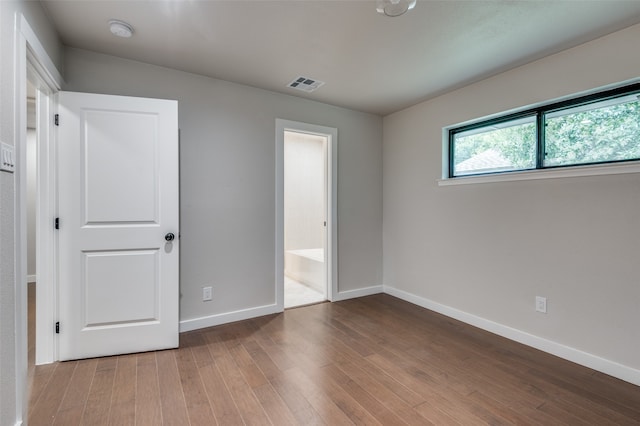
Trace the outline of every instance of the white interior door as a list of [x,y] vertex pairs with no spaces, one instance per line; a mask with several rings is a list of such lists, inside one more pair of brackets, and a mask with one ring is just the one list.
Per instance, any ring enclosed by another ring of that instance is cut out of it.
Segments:
[[59,278],[59,360],[67,360],[178,347],[179,261],[178,224],[179,198],[177,101],[65,92],[59,92]]

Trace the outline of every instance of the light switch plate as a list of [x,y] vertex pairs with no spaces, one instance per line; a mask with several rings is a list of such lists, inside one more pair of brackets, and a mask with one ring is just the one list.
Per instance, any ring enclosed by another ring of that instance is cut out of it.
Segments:
[[5,143],[0,143],[0,170],[12,173],[15,171],[15,157],[14,150],[13,146],[9,145]]

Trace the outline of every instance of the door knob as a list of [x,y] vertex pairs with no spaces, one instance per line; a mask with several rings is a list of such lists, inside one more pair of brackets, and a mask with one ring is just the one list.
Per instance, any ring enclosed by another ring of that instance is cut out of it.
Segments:
[[167,233],[165,236],[165,240],[168,242],[173,241],[175,239],[175,235],[172,233]]

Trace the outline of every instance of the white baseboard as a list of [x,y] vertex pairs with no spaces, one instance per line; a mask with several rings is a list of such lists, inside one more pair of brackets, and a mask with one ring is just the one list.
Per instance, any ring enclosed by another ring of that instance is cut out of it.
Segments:
[[364,288],[339,292],[335,295],[333,295],[333,302],[339,301],[376,294],[383,292],[383,286],[373,286]]
[[35,274],[33,275],[27,275],[27,283],[32,283],[36,282],[36,276]]
[[233,322],[272,314],[282,312],[282,310],[278,308],[276,304],[263,306],[219,314],[197,318],[184,320],[180,321],[179,332],[185,332],[210,327]]
[[491,321],[486,319],[439,303],[389,286],[383,286],[384,292],[388,294],[414,304],[477,327],[509,339],[554,355],[573,362],[631,383],[640,386],[640,370],[635,369],[559,343],[542,338],[508,326]]
[[[273,304],[252,308],[198,318],[183,320],[180,321],[179,332],[185,332],[224,324],[228,323],[257,317],[282,312],[282,309],[278,309],[277,305]],[[381,293],[383,292],[383,286],[374,286],[365,288],[340,292],[333,297],[333,301],[339,301]]]

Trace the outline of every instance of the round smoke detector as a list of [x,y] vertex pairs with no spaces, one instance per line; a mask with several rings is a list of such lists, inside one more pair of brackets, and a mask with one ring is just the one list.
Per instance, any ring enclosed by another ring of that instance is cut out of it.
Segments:
[[133,30],[132,26],[127,23],[123,21],[117,20],[110,20],[109,25],[111,33],[119,37],[130,38],[133,34]]
[[414,8],[416,4],[416,0],[377,0],[377,12],[384,15],[391,17],[396,17],[402,15],[408,11]]

